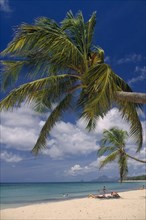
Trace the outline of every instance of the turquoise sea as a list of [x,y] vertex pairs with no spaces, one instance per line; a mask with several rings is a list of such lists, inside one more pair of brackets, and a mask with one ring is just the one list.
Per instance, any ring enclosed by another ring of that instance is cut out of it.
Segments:
[[0,186],[0,198],[1,208],[16,207],[22,206],[28,204],[44,202],[66,200],[76,198],[86,197],[91,193],[98,194],[102,194],[102,191],[104,185],[107,189],[107,193],[113,191],[121,192],[122,191],[134,190],[140,188],[141,186],[146,184],[146,183],[142,182],[132,182],[122,183],[122,184],[118,182],[107,182],[103,183],[99,182],[98,183],[94,182],[64,182],[66,183],[60,182],[62,183],[1,183]]

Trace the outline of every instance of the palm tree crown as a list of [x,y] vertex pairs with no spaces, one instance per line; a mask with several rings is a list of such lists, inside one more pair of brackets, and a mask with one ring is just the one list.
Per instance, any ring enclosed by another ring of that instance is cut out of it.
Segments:
[[105,154],[107,155],[103,161],[101,161],[100,166],[100,168],[104,167],[106,165],[111,162],[112,162],[117,159],[118,161],[119,168],[120,172],[120,177],[121,183],[128,172],[128,168],[127,163],[128,158],[130,158],[143,163],[146,163],[146,161],[143,161],[131,156],[128,154],[127,154],[125,149],[126,145],[126,141],[129,136],[127,132],[127,131],[114,127],[112,128],[108,130],[104,130],[103,134],[103,138],[101,140],[101,146],[97,154],[99,157]]
[[[9,95],[0,102],[0,109],[7,110],[14,107],[19,107],[21,103],[25,101],[29,103],[33,101],[35,110],[40,111],[47,110],[52,111],[41,131],[38,139],[33,149],[34,154],[46,146],[46,139],[50,131],[57,121],[67,109],[74,106],[74,110],[78,112],[80,118],[86,119],[88,130],[95,129],[96,122],[99,117],[104,117],[113,106],[117,106],[123,118],[130,122],[131,128],[131,134],[135,136],[139,151],[142,145],[142,127],[137,112],[137,108],[141,108],[141,105],[122,101],[117,99],[116,92],[121,91],[133,92],[126,82],[113,72],[109,65],[104,63],[104,51],[99,47],[93,46],[93,37],[96,20],[96,13],[94,12],[89,20],[85,22],[81,11],[75,17],[70,10],[60,25],[53,20],[43,17],[36,19],[33,25],[24,23],[17,28],[14,39],[10,42],[7,48],[2,52],[2,56],[6,56],[6,58],[2,63],[4,67],[3,72],[3,88],[6,89],[8,85],[15,83],[19,78],[20,73],[27,75],[31,81],[11,91]],[[53,103],[57,103],[56,107],[52,109]]]

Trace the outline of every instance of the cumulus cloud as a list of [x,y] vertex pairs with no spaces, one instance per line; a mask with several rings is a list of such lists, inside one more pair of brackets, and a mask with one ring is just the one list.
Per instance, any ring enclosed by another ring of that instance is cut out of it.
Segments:
[[[16,109],[12,112],[1,112],[1,143],[5,145],[7,148],[11,148],[19,150],[31,150],[33,147],[38,137],[40,131],[45,122],[41,119],[40,115],[35,113],[29,107],[22,106],[22,108]],[[96,137],[92,135],[88,135],[88,132],[82,129],[75,124],[67,123],[60,121],[56,125],[52,130],[49,138],[47,144],[48,148],[42,152],[47,155],[48,155],[52,158],[64,157],[65,154],[69,154],[74,155],[79,153],[83,153],[83,154],[92,152],[92,151],[97,149],[96,142]]]
[[69,170],[64,171],[65,175],[70,176],[70,175],[73,176],[82,175],[93,172],[96,170],[92,168],[94,167],[90,167],[90,165],[82,167],[78,164],[75,164],[75,165],[68,169]]
[[31,150],[35,143],[39,134],[39,132],[41,128],[40,124],[41,120],[38,114],[36,114],[31,108],[25,107],[27,106],[22,106],[22,107],[18,109],[14,109],[14,111],[12,112],[1,112],[1,123],[0,127],[1,133],[1,143],[6,145],[9,148],[14,148],[20,150]]
[[[54,128],[53,128],[47,141],[47,148],[41,152],[46,156],[48,156],[54,160],[63,160],[71,158],[73,159],[77,156],[79,157],[88,155],[92,153],[96,153],[99,147],[99,142],[102,137],[103,129],[109,129],[115,126],[119,127],[122,129],[129,131],[129,126],[121,117],[119,112],[117,108],[112,108],[103,119],[100,118],[94,131],[89,133],[85,128],[86,126],[86,122],[82,120],[77,120],[74,124],[67,122],[59,121]],[[33,147],[38,137],[40,131],[45,122],[40,115],[35,113],[31,108],[24,106],[11,112],[1,112],[1,144],[5,146],[7,150],[12,151],[16,149],[20,151],[30,151]],[[110,176],[114,176],[118,175],[118,164],[115,162],[110,164],[100,171],[99,170],[99,164],[102,159],[104,159],[104,156],[95,161],[91,161],[87,164],[85,159],[83,164],[77,163],[77,162],[70,167],[65,169],[64,174],[67,178],[69,176],[90,175],[90,173],[95,173]],[[16,155],[5,150],[2,152],[1,159],[7,162],[18,162],[22,160],[21,156]],[[128,161],[130,176],[139,171],[144,172],[143,164],[137,162],[130,159]],[[127,143],[127,149],[130,155],[135,156],[136,147],[133,143],[133,139],[129,139]],[[144,159],[145,152],[143,148],[139,155],[138,153],[136,156],[137,158]],[[145,121],[142,121],[144,132],[144,144],[146,140],[145,133],[146,135]],[[42,117],[46,119],[46,114]]]
[[85,129],[81,129],[78,125],[76,122],[76,124],[66,123],[62,121],[59,122],[55,124],[57,125],[52,129],[52,130],[50,134],[50,138],[47,145],[48,147],[49,148],[42,152],[48,155],[53,158],[61,158],[66,156],[64,155],[68,155],[87,154],[97,150],[98,148],[97,144],[96,146],[96,140],[97,142],[96,136],[93,134],[89,134]]
[[[86,126],[86,122],[82,120],[78,120],[73,124],[69,122],[65,122],[61,121],[57,122],[55,127],[51,131],[47,141],[47,148],[41,152],[46,155],[54,159],[62,159],[69,156],[82,155],[87,155],[97,151],[99,147],[99,142],[102,137],[103,129],[109,129],[115,126],[119,127],[122,129],[129,131],[129,126],[121,117],[119,112],[117,108],[113,108],[112,110],[108,112],[106,116],[102,120],[101,118],[98,120],[97,125],[94,131],[89,133],[85,128]],[[39,135],[41,129],[45,122],[41,117],[28,107],[23,106],[16,110],[16,109],[12,112],[1,112],[1,143],[5,145],[9,149],[11,148],[23,151],[31,151]],[[128,144],[132,144],[132,140],[130,140]]]
[[83,168],[78,164],[77,164],[75,165],[68,170],[68,174],[73,175],[73,176],[76,175],[77,172],[79,175],[80,171],[83,171]]
[[[114,108],[112,110],[108,112],[108,113],[104,119],[99,119],[95,131],[94,131],[98,140],[100,140],[102,136],[103,129],[110,129],[111,127],[118,126],[122,129],[129,131],[129,125],[121,119],[118,109]],[[101,161],[105,158],[105,156],[101,156],[94,161],[89,163],[84,166],[79,165],[81,164],[76,164],[71,167],[67,170],[64,171],[66,175],[71,176],[86,175],[87,173],[98,172],[99,174],[99,165]],[[145,136],[146,132],[145,121],[142,122],[144,136],[143,134],[143,146],[142,150],[138,153],[136,155],[136,149],[137,149],[132,138],[129,138],[126,144],[126,152],[130,155],[137,158],[142,160],[146,160],[146,146],[145,148],[146,138]],[[145,173],[145,166],[144,164],[129,158],[128,157],[128,162],[129,174],[132,175],[141,175],[141,174]],[[101,170],[102,174],[102,175],[106,175],[112,177],[113,177],[119,174],[117,161],[115,161],[107,165]],[[84,122],[80,120],[79,122],[78,120],[78,125],[82,128],[86,127],[85,126]]]
[[117,62],[117,64],[132,63],[140,62],[142,60],[142,56],[143,55],[139,54],[134,53],[134,54],[127,55],[123,58],[119,59]]
[[94,131],[89,133],[85,128],[87,123],[83,120],[79,120],[74,124],[70,123],[66,123],[62,121],[58,122],[55,127],[51,131],[49,140],[47,145],[48,147],[43,153],[50,156],[52,158],[63,158],[67,155],[86,155],[97,151],[99,147],[99,143],[98,143],[102,137],[103,129],[109,129],[112,127],[116,126],[126,130],[129,131],[129,126],[121,117],[119,112],[117,108],[114,108],[110,111],[109,111],[104,119],[100,118],[97,123],[97,125]]
[[128,85],[129,83],[130,85],[140,81],[142,81],[146,79],[146,66],[142,67],[136,66],[135,71],[135,73],[139,76],[134,77],[128,81]]
[[2,151],[0,155],[0,158],[5,161],[11,163],[16,163],[21,161],[22,159],[23,158],[19,156],[12,153],[6,151]]
[[7,0],[0,0],[0,11],[7,12],[11,12],[11,9],[9,5],[9,1]]
[[[64,171],[65,175],[70,176],[85,175],[85,174],[99,171],[99,165],[101,161],[105,159],[105,156],[101,156],[101,157],[94,161],[89,163],[88,165],[82,166],[78,164],[76,164],[69,168],[69,169]],[[113,172],[114,176],[117,171],[117,167],[116,162],[112,162],[106,166],[102,169],[102,175],[108,173],[108,177],[109,175],[108,171],[112,170],[112,174]],[[112,176],[111,174],[110,176]]]
[[[83,176],[89,173],[93,173],[96,172],[96,177],[101,175],[105,175],[109,177],[114,177],[119,175],[119,170],[118,163],[116,160],[108,164],[100,170],[99,169],[100,162],[105,159],[106,156],[102,156],[98,158],[96,158],[98,159],[83,166],[79,165],[81,164],[76,164],[64,171],[64,175],[67,176]],[[128,158],[128,165],[129,175],[140,175],[145,173],[145,168],[146,170],[145,164],[139,162],[130,158]],[[135,154],[135,145],[131,146],[130,150],[128,150],[129,155],[142,160],[146,160],[146,148],[143,148],[140,153]]]

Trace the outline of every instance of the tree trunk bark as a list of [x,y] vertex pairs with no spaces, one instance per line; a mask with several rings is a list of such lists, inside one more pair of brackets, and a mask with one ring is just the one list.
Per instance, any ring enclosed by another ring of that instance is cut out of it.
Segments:
[[132,159],[142,163],[146,163],[146,161],[141,160],[131,156],[128,154],[126,154],[126,156]]
[[121,101],[128,102],[143,104],[146,104],[146,93],[142,93],[128,92],[127,92],[120,91],[116,92],[116,98]]

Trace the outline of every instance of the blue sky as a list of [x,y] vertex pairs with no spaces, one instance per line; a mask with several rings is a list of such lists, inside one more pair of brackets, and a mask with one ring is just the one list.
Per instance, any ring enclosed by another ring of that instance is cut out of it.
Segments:
[[[100,119],[94,132],[89,133],[85,130],[84,121],[76,120],[72,112],[68,112],[63,121],[59,121],[52,131],[47,144],[48,148],[41,153],[38,157],[34,157],[30,152],[38,136],[40,130],[48,114],[40,115],[32,111],[31,106],[25,106],[11,112],[1,112],[1,180],[11,182],[32,181],[30,182],[41,181],[70,181],[91,180],[103,175],[114,177],[118,177],[118,167],[116,163],[112,163],[102,170],[98,169],[99,163],[103,158],[97,159],[96,153],[99,146],[99,141],[102,136],[102,132],[104,128],[108,129],[113,126],[119,126],[124,129],[129,130],[129,125],[121,119],[119,114],[116,108],[112,109],[103,120]],[[105,50],[105,61],[111,65],[112,69],[126,81],[127,81],[135,92],[146,92],[145,86],[146,76],[146,1],[138,0],[136,1],[88,0],[0,0],[0,34],[0,51],[2,51],[12,39],[13,35],[13,28],[19,25],[23,22],[29,23],[33,23],[34,19],[41,16],[46,16],[60,22],[71,8],[74,14],[80,10],[84,13],[85,20],[89,19],[93,11],[97,11],[97,21],[94,39],[94,44],[98,45]],[[145,173],[146,169],[143,164],[130,160],[128,161],[129,169],[129,175],[139,175]],[[145,113],[140,113],[140,116],[144,131],[144,142],[143,147],[140,153],[135,156],[144,159],[146,155],[145,150],[146,142]],[[127,149],[131,155],[135,155],[136,148],[133,140],[129,139],[127,143]]]

